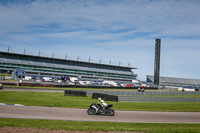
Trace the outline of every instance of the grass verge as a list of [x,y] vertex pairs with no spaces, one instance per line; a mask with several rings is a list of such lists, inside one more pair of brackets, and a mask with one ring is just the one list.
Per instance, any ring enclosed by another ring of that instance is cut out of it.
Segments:
[[112,131],[133,131],[138,132],[159,133],[170,133],[174,132],[179,133],[177,132],[192,133],[200,133],[200,124],[186,124],[166,123],[131,123],[111,122],[98,122],[78,121],[69,121],[51,120],[47,120],[27,119],[18,119],[4,118],[0,118],[0,127],[24,127],[28,128],[33,127],[43,129],[59,130],[76,131],[105,131],[103,132]]
[[[24,105],[35,106],[58,107],[75,108],[80,108],[84,109],[88,108],[91,103],[97,101],[96,99],[92,99],[91,96],[84,97],[64,96],[64,93],[56,92],[33,92],[13,91],[0,91],[0,103],[20,104]],[[162,111],[191,112],[200,112],[200,102],[113,102],[107,101],[108,104],[114,104],[114,105],[113,109],[118,110],[126,110],[145,111]]]

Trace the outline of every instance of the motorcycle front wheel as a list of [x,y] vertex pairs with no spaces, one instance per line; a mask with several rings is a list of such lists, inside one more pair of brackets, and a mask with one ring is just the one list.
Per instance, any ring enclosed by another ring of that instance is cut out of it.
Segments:
[[107,114],[105,115],[112,116],[115,114],[115,111],[112,109],[108,109],[105,113]]
[[88,115],[95,115],[95,111],[96,113],[95,109],[91,108],[87,110]]

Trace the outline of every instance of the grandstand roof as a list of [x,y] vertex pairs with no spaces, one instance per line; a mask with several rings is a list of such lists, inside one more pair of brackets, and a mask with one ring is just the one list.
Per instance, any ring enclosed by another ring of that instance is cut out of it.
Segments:
[[23,57],[37,59],[45,60],[49,60],[53,61],[52,60],[56,62],[71,63],[81,64],[86,65],[90,65],[97,66],[97,65],[99,66],[106,67],[126,69],[137,69],[136,67],[122,66],[116,65],[104,64],[89,62],[84,61],[80,61],[65,59],[56,58],[46,57],[31,55],[22,54],[16,53],[12,53],[4,52],[0,51],[0,55],[3,54],[4,56],[9,55],[7,56],[11,56],[11,55],[15,57]]
[[[191,79],[181,78],[167,77],[160,77],[160,84],[171,85],[169,84],[174,85],[195,85],[199,86],[200,84],[200,79]],[[147,82],[154,82],[154,76],[148,75],[147,76]]]

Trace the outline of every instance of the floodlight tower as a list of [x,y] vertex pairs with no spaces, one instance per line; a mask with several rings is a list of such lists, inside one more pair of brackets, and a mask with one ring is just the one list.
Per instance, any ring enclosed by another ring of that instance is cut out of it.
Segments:
[[155,57],[154,72],[154,84],[157,88],[159,85],[159,80],[160,66],[160,51],[161,43],[161,39],[156,39],[155,42]]

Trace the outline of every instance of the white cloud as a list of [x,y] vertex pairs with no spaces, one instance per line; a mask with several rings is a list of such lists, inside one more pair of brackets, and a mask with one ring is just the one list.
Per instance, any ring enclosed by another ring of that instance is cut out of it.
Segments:
[[180,1],[170,0],[169,1],[149,0],[104,1],[95,0],[81,1],[76,0],[68,1],[60,1],[54,0],[50,1],[40,0],[35,1],[4,4],[0,4],[0,49],[5,50],[7,45],[10,45],[13,50],[23,52],[24,47],[33,54],[37,54],[40,49],[45,56],[51,56],[54,51],[58,58],[64,58],[66,53],[74,59],[79,55],[87,61],[90,55],[97,63],[101,57],[107,64],[110,59],[117,65],[120,59],[122,64],[127,65],[129,61],[132,66],[139,68],[136,72],[141,79],[145,80],[145,75],[149,74],[153,74],[154,52],[154,38],[162,38],[161,57],[161,74],[169,76],[178,76],[189,77],[186,72],[191,73],[190,77],[199,78],[199,74],[194,75],[194,71],[198,71],[199,66],[200,32],[200,18],[199,14],[200,10],[200,1],[190,1],[184,0]]
[[[183,26],[187,24],[188,26],[193,28],[194,24],[199,26],[200,19],[198,15],[199,10],[199,2],[190,2],[182,1],[178,2],[172,1],[136,1],[114,2],[106,2],[103,4],[98,4],[98,1],[84,1],[84,3],[80,1],[71,2],[71,1],[37,1],[27,4],[15,4],[8,6],[1,6],[0,8],[3,13],[0,17],[1,17],[1,24],[8,25],[7,29],[19,26],[19,28],[28,28],[25,26],[44,26],[50,24],[57,24],[63,28],[71,29],[82,28],[91,28],[100,29],[105,27],[111,29],[120,27],[131,28],[135,28],[139,30],[149,30],[149,32],[153,32],[160,29],[164,30],[176,28],[176,26]],[[13,24],[13,19],[15,21]]]

